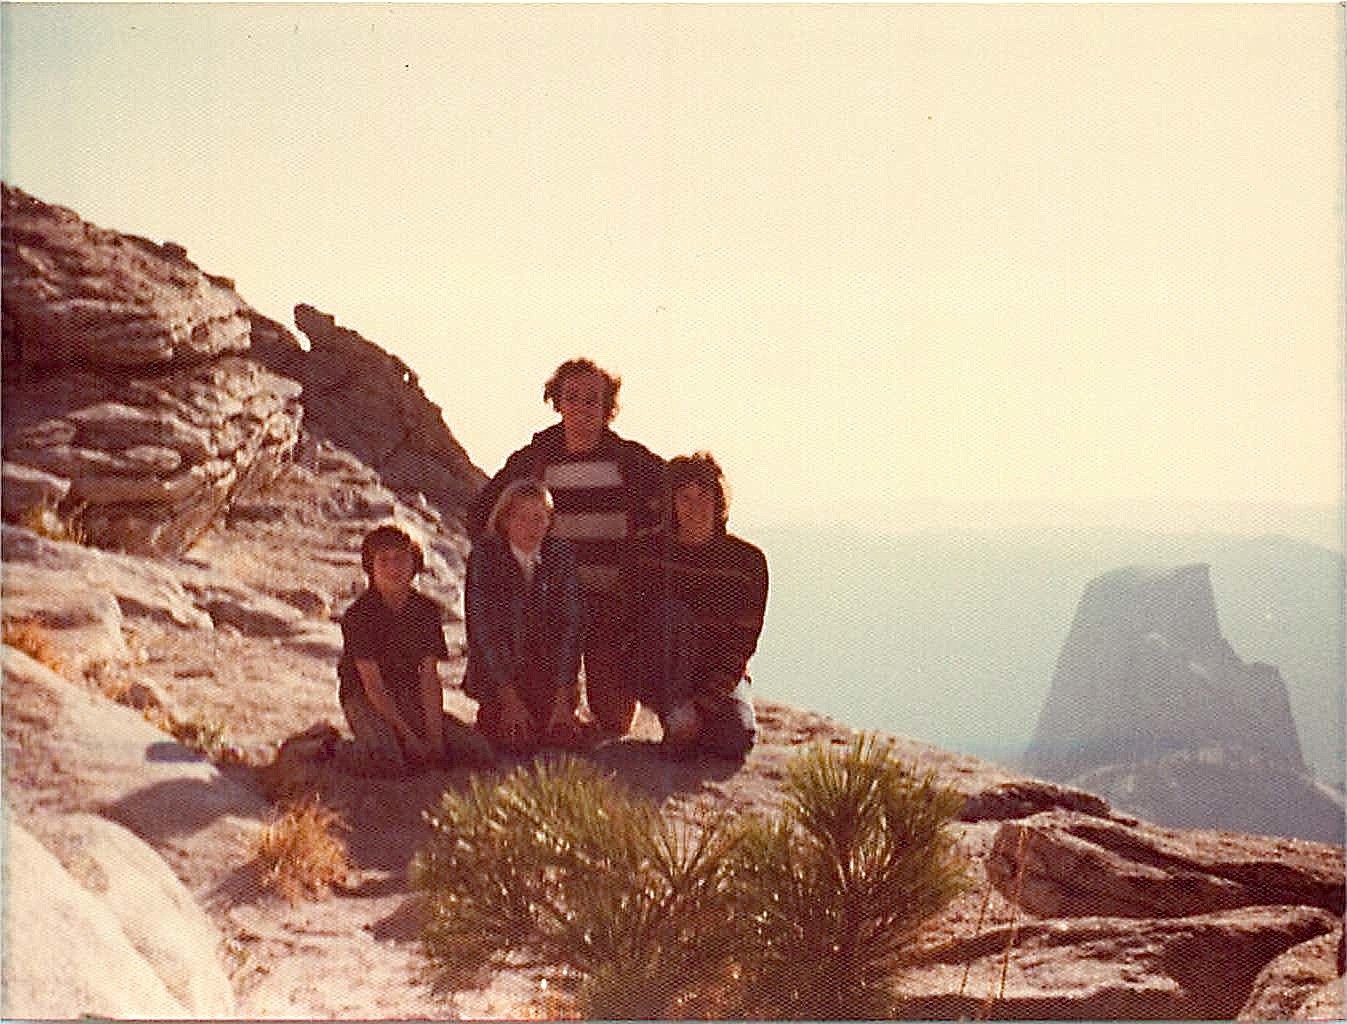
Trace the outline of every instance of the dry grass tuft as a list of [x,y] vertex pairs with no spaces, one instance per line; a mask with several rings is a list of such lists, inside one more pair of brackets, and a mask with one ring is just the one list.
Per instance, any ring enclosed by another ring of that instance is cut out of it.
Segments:
[[293,904],[304,898],[323,898],[333,884],[345,883],[351,869],[347,846],[335,832],[348,830],[348,826],[338,813],[321,805],[316,798],[308,798],[286,806],[275,821],[265,828],[258,843],[257,858],[261,866],[263,884]]
[[88,532],[81,520],[82,508],[68,514],[62,514],[56,505],[44,501],[23,510],[18,517],[18,525],[44,537],[54,540],[84,545],[88,543]]
[[4,619],[3,624],[3,643],[19,650],[56,672],[62,672],[64,668],[64,661],[54,644],[49,630],[39,619],[32,617]]

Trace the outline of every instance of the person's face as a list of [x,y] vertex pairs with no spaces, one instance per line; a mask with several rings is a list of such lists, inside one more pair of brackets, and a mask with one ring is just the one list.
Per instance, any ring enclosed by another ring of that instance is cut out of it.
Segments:
[[542,499],[528,496],[522,496],[515,499],[504,522],[506,538],[511,545],[523,551],[532,552],[538,549],[551,524],[551,515]]
[[606,383],[603,377],[593,372],[581,372],[567,377],[560,386],[558,397],[558,406],[568,442],[573,448],[577,445],[590,446],[596,443],[605,424],[604,410],[606,395]]
[[411,550],[405,547],[385,547],[373,552],[371,563],[371,581],[380,594],[387,598],[395,598],[405,595],[410,589],[415,573],[415,559]]
[[676,532],[679,540],[688,544],[700,544],[709,541],[714,534],[716,519],[714,493],[698,482],[689,482],[678,487],[673,493],[673,504],[676,521]]

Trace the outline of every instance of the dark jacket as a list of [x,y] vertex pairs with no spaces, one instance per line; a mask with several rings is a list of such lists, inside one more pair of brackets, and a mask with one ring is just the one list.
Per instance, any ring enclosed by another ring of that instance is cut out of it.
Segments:
[[768,565],[761,549],[720,529],[707,544],[686,547],[667,533],[644,538],[632,545],[624,564],[625,619],[627,630],[634,631],[638,623],[664,602],[673,601],[687,606],[703,639],[697,671],[713,679],[721,690],[730,690],[743,677],[762,630],[768,594]]
[[524,575],[507,543],[495,534],[477,537],[468,560],[465,593],[468,662],[463,684],[465,692],[479,701],[492,699],[501,685],[514,684],[526,690],[519,695],[531,704],[546,704],[559,688],[573,687],[580,667],[581,610],[573,549],[566,542],[550,537],[544,539],[531,587],[525,587]]

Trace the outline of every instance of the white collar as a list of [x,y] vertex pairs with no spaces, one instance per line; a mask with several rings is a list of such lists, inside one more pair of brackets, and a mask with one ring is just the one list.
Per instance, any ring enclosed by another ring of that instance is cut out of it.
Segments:
[[510,543],[509,547],[514,557],[521,567],[527,571],[536,568],[541,563],[541,548],[531,552],[526,552]]

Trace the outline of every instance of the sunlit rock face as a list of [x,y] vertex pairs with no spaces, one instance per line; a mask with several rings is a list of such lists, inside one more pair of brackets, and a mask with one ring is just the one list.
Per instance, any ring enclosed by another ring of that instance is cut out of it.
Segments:
[[1342,799],[1308,778],[1284,681],[1275,667],[1242,661],[1221,633],[1207,565],[1191,565],[1162,570],[1131,567],[1104,574],[1086,588],[1058,661],[1051,688],[1026,759],[1028,768],[1045,776],[1083,786],[1128,809],[1162,823],[1198,827],[1221,827],[1342,842]]
[[[46,488],[96,545],[152,555],[183,552],[239,496],[253,493],[273,479],[289,458],[300,432],[299,384],[269,371],[248,357],[254,315],[227,279],[208,275],[189,261],[181,245],[157,243],[90,225],[74,214],[5,185],[3,194],[3,433],[7,478],[31,478],[36,470],[54,482]],[[31,511],[7,501],[6,518],[19,518]]]

